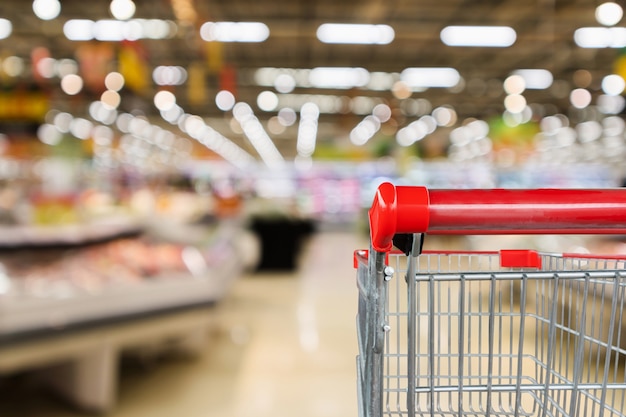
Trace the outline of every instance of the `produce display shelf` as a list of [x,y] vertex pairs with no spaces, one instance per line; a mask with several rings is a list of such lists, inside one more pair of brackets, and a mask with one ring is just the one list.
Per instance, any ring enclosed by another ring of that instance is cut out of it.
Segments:
[[[19,257],[22,266],[31,256],[36,260],[41,249],[48,250],[46,259],[54,258],[59,246],[72,266],[69,270],[61,268],[52,276],[11,277],[10,269],[0,271],[0,376],[18,372],[32,372],[79,408],[97,412],[106,412],[115,405],[117,392],[117,372],[119,357],[127,350],[151,349],[158,345],[177,346],[184,351],[198,352],[205,346],[213,318],[214,305],[224,298],[245,267],[238,242],[238,226],[226,223],[212,228],[204,246],[182,245],[184,270],[165,270],[145,276],[108,276],[116,270],[105,268],[105,279],[100,275],[93,281],[81,282],[81,268],[85,262],[97,265],[101,257],[93,257],[93,243],[106,245],[110,239],[122,238],[141,239],[142,230],[133,222],[114,222],[118,227],[105,228],[100,224],[73,233],[81,228],[60,227],[36,232],[31,229],[17,238],[14,229],[0,245],[5,261],[9,263]],[[70,260],[82,249],[91,254],[83,258],[84,262],[75,263]],[[136,256],[158,258],[160,253],[138,252]],[[65,277],[58,271],[69,271]],[[42,273],[50,270],[43,268]]]

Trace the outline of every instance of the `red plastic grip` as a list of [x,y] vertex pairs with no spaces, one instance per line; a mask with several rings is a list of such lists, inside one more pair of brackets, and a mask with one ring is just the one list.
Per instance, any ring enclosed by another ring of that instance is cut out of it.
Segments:
[[464,235],[479,234],[626,234],[626,189],[559,189],[509,190],[505,189],[449,190],[436,190],[415,186],[395,186],[389,183],[383,183],[379,187],[369,212],[371,240],[375,250],[385,252],[391,249],[393,236],[398,233],[456,234]]
[[393,248],[392,240],[394,235],[398,233],[416,233],[427,230],[429,213],[428,206],[428,190],[424,187],[397,187],[390,183],[383,183],[378,188],[372,206],[369,211],[370,234],[373,248],[380,252],[387,252]]

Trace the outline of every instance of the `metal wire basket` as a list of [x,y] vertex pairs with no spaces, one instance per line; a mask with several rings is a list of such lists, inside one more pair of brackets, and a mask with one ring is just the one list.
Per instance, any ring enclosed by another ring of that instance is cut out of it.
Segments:
[[[480,253],[426,252],[421,251],[422,233],[395,241],[404,251],[391,251],[389,233],[374,233],[371,249],[354,252],[359,294],[358,333],[360,354],[357,362],[361,416],[625,416],[626,411],[626,322],[623,315],[626,258],[568,254],[544,254],[533,251],[506,250]],[[626,195],[622,192],[611,195],[612,207],[626,219]],[[550,231],[552,226],[540,219],[528,228],[532,233]],[[603,203],[593,196],[594,210],[602,212]],[[626,222],[611,222],[611,230],[620,230]],[[453,226],[467,233],[457,215]],[[598,231],[595,220],[593,226],[586,224],[586,231]],[[512,229],[520,225],[519,219],[511,218]],[[564,204],[579,204],[556,201],[562,213]],[[554,227],[563,232],[563,224],[560,220]],[[498,232],[505,232],[501,225],[497,225]]]

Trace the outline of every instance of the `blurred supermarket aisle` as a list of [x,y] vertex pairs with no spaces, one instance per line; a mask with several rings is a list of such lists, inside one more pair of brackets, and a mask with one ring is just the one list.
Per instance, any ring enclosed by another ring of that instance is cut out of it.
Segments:
[[[183,416],[187,417],[218,416],[222,417],[343,416],[357,415],[355,364],[356,348],[355,320],[356,310],[356,291],[352,266],[352,250],[363,246],[363,239],[351,232],[324,232],[312,235],[303,252],[298,272],[266,272],[247,275],[237,282],[232,293],[215,311],[215,330],[209,343],[198,359],[171,357],[128,362],[121,370],[118,406],[106,417],[160,417]],[[19,380],[1,387],[0,415],[4,417],[74,417],[83,415],[45,394],[34,395],[32,387],[20,386]]]

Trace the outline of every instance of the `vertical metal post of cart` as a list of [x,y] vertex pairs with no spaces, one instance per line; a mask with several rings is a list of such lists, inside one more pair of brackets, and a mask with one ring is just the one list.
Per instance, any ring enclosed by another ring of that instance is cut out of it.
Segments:
[[[436,276],[415,271],[421,257],[423,238],[429,234],[626,234],[626,189],[580,190],[539,189],[535,190],[430,190],[424,187],[396,186],[385,182],[379,186],[369,212],[370,234],[370,251],[356,251],[355,256],[359,294],[358,321],[359,356],[357,363],[360,417],[435,415],[521,415],[520,396],[525,393],[559,411],[554,413],[543,407],[540,415],[578,416],[576,393],[580,377],[578,367],[571,383],[557,384],[550,381],[558,376],[552,370],[552,362],[557,350],[553,340],[557,331],[577,341],[577,351],[586,343],[598,343],[591,338],[584,339],[584,331],[555,325],[556,305],[551,304],[541,325],[547,328],[547,359],[537,362],[544,373],[537,382],[521,381],[524,329],[528,274],[507,275],[489,274]],[[435,300],[436,285],[458,280],[459,299],[454,311],[437,316],[437,320],[453,320],[458,329],[458,361],[445,377],[436,377],[435,372],[444,362],[452,363],[452,352],[438,356],[435,334],[441,337],[433,312],[441,300]],[[386,263],[394,245],[406,254],[406,313],[394,314],[394,324],[407,324],[406,336],[397,336],[397,345],[406,339],[406,349],[387,354],[389,324],[388,285],[395,271]],[[496,312],[503,301],[499,293],[501,282],[511,282],[515,279],[522,281],[521,310],[514,315],[521,325],[518,353],[506,354],[494,345],[495,333],[502,331],[504,317],[514,320],[512,313]],[[469,312],[471,300],[464,297],[466,287],[482,280],[488,284],[487,314],[475,311],[474,317],[464,318]],[[469,339],[473,331],[464,327],[484,318],[487,329],[487,353],[471,356],[463,349],[470,349]],[[569,288],[560,284],[558,276],[547,283],[546,299],[554,301]],[[466,368],[464,354],[476,363],[486,363],[485,376],[464,375]],[[577,288],[583,281],[585,286],[584,301],[590,284],[584,273],[564,275]],[[482,392],[480,410],[473,409],[474,404],[464,404],[466,392]],[[567,410],[549,394],[567,390],[572,392]],[[383,395],[393,395],[407,403],[390,410],[383,400]],[[515,395],[514,405],[492,406],[492,394],[500,400],[507,395]],[[448,394],[450,403],[445,410],[436,408],[435,397]],[[428,313],[417,312],[423,282]],[[606,376],[598,402],[602,408],[606,399]],[[385,373],[386,368],[402,367],[392,379]],[[417,403],[417,392],[427,394],[427,404]],[[512,372],[519,375],[501,375],[504,361]],[[585,323],[585,305],[582,301],[582,315],[577,312],[580,323]],[[613,313],[618,309],[615,296],[612,302]],[[617,320],[611,318],[611,337]],[[611,415],[624,415],[610,408]],[[543,272],[537,280],[551,276]],[[616,354],[626,355],[616,346]],[[425,368],[429,376],[423,376]]]

